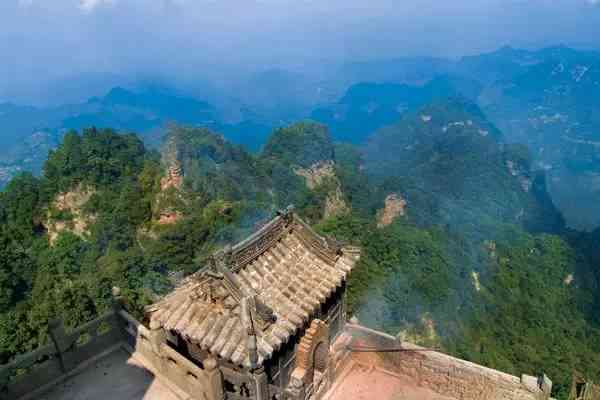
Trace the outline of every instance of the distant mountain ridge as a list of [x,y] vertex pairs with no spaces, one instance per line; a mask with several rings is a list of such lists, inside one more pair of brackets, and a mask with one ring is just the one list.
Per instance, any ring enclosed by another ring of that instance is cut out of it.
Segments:
[[[0,140],[0,183],[1,188],[17,171],[31,171],[38,174],[48,151],[56,146],[63,133],[69,130],[78,130],[89,127],[110,128],[125,132],[135,132],[140,134],[149,145],[154,146],[160,144],[165,125],[171,122],[207,127],[225,134],[235,142],[242,143],[254,151],[258,148],[272,127],[258,121],[244,120],[237,123],[229,123],[222,120],[218,111],[209,103],[189,97],[182,96],[166,89],[149,88],[138,91],[133,91],[116,86],[103,97],[93,97],[83,104],[67,105],[48,109],[14,105],[9,103],[0,104],[0,127],[2,134]],[[45,135],[41,144],[40,131]],[[32,163],[31,159],[40,160]]]
[[[216,105],[160,87],[145,86],[136,91],[115,87],[104,96],[92,98],[85,103],[48,108],[25,107],[8,104],[0,104],[0,186],[20,170],[39,172],[41,163],[30,160],[43,160],[48,149],[52,148],[66,130],[95,126],[139,132],[148,144],[158,145],[165,124],[172,121],[208,128],[253,151],[258,151],[273,129],[307,117],[328,126],[334,139],[354,143],[364,143],[372,133],[399,120],[406,114],[434,100],[460,95],[478,104],[488,119],[504,133],[503,142],[526,144],[533,153],[533,168],[547,171],[549,190],[571,226],[582,229],[594,229],[600,222],[600,53],[557,46],[536,50],[517,49],[506,46],[495,51],[454,60],[426,57],[409,57],[387,60],[307,67],[304,71],[281,68],[266,69],[231,83],[222,98],[238,93]],[[46,132],[44,145],[31,135]]]
[[[504,133],[503,142],[527,144],[533,156],[533,168],[546,171],[549,176],[548,185],[553,200],[565,215],[570,226],[582,229],[592,229],[600,224],[600,121],[600,52],[575,50],[564,46],[557,46],[531,51],[506,46],[495,51],[445,62],[435,61],[435,69],[421,64],[431,61],[427,59],[413,59],[368,63],[365,68],[381,72],[373,72],[374,80],[352,85],[336,103],[319,107],[313,111],[312,118],[330,126],[334,137],[359,144],[380,128],[393,124],[404,115],[435,99],[460,95],[479,105],[486,117]],[[413,82],[406,82],[408,76],[407,65],[416,68],[423,66],[425,73]],[[383,76],[383,81],[374,78]]]
[[433,102],[403,117],[398,123],[378,130],[369,140],[364,151],[366,173],[374,175],[391,191],[401,193],[409,205],[409,213],[419,222],[426,225],[434,221],[442,221],[461,230],[477,225],[483,231],[487,219],[504,221],[522,225],[533,231],[561,231],[564,223],[559,213],[547,199],[544,178],[532,170],[527,150],[516,146],[501,145],[502,134],[485,116],[476,104],[460,98],[454,98]]
[[526,144],[533,153],[537,168],[546,170],[549,176],[549,188],[554,200],[564,213],[570,225],[579,228],[592,229],[600,223],[600,126],[600,53],[578,51],[563,47],[544,49],[536,54],[544,57],[540,62],[529,66],[521,74],[490,84],[478,97],[479,103],[492,121],[505,132],[507,142]]
[[481,89],[478,83],[454,76],[443,75],[435,78],[422,86],[413,86],[404,84],[388,83],[361,83],[351,86],[340,100],[332,105],[319,108],[312,112],[310,117],[329,126],[334,137],[339,140],[359,143],[365,140],[372,132],[381,127],[398,121],[404,113],[411,111],[435,99],[445,98],[460,95],[467,97],[474,97]]

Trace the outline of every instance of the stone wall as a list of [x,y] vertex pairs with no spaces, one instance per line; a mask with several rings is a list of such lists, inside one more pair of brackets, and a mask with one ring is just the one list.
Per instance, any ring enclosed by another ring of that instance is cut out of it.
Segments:
[[116,350],[123,348],[136,356],[144,366],[170,387],[192,400],[220,400],[224,398],[222,375],[217,366],[216,360],[207,360],[204,364],[204,368],[200,368],[168,346],[163,331],[151,331],[116,305],[114,310],[70,332],[65,331],[62,321],[54,321],[49,325],[50,343],[30,353],[18,357],[10,363],[0,367],[0,399],[28,400],[38,398],[40,394],[84,369],[93,362]]
[[332,362],[329,352],[330,347],[329,336],[329,327],[325,322],[318,319],[314,319],[297,346],[295,363],[286,392],[287,399],[292,400],[308,399],[310,400],[322,398],[323,394],[330,388],[334,375],[331,370]]
[[114,312],[110,312],[70,332],[65,331],[62,321],[56,320],[51,322],[49,328],[50,339],[48,344],[39,348],[32,352],[18,357],[10,363],[0,367],[0,398],[20,399],[24,400],[36,398],[37,393],[67,378],[89,362],[110,351],[117,348],[122,341],[123,335]]
[[144,365],[160,379],[175,387],[187,395],[190,400],[220,400],[224,398],[222,374],[217,367],[217,361],[213,359],[205,360],[203,368],[196,365],[168,345],[166,335],[162,329],[150,330],[123,310],[119,311],[125,334],[125,345],[130,352],[134,353],[142,360]]
[[[550,398],[551,382],[547,377],[535,377],[524,375],[520,378],[437,352],[428,350],[406,342],[397,341],[394,337],[353,324],[347,324],[345,333],[346,341],[351,349],[377,349],[385,351],[352,351],[352,360],[359,363],[377,367],[402,375],[413,378],[419,386],[426,387],[440,394],[463,400],[541,400]],[[403,351],[393,351],[399,348]]]

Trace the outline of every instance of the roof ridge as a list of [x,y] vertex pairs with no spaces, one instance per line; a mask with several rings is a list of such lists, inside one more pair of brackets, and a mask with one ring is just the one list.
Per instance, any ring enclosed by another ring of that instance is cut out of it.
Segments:
[[[346,279],[360,255],[360,249],[348,246],[342,247],[341,243],[318,234],[294,212],[293,207],[288,207],[247,239],[232,247],[227,246],[212,254],[203,268],[185,279],[175,290],[160,301],[147,308],[148,318],[153,329],[165,328],[171,329],[207,351],[212,351],[218,336],[217,332],[232,318],[239,330],[225,332],[220,344],[229,347],[220,355],[235,364],[252,368],[260,365],[285,343],[318,310],[320,306]],[[277,242],[282,244],[282,250],[278,250]]]

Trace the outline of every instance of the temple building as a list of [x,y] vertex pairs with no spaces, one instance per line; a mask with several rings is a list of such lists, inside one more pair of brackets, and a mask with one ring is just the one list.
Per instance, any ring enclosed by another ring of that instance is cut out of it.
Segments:
[[361,254],[356,247],[344,247],[335,241],[318,235],[289,208],[247,239],[232,247],[228,247],[214,255],[207,266],[187,279],[169,295],[147,309],[150,331],[162,333],[170,347],[200,368],[218,368],[223,378],[223,395],[227,398],[276,399],[295,399],[316,398],[330,386],[331,358],[329,354],[330,346],[342,330],[346,322],[345,296],[347,277]]

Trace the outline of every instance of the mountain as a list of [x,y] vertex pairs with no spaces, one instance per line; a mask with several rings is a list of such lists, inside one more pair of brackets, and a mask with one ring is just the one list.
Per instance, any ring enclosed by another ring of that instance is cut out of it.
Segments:
[[0,125],[3,134],[0,139],[0,188],[18,171],[29,171],[39,175],[41,171],[41,165],[49,150],[55,147],[58,139],[68,130],[78,130],[90,127],[107,128],[140,133],[148,145],[153,146],[160,145],[166,124],[173,122],[207,127],[224,134],[235,142],[242,144],[255,152],[261,146],[272,126],[257,119],[243,119],[232,123],[223,119],[218,111],[209,103],[181,95],[169,90],[157,88],[146,88],[135,92],[117,87],[110,90],[105,96],[92,98],[84,103],[50,108],[40,108],[19,106],[7,103],[0,105]]
[[450,68],[457,74],[477,80],[484,84],[491,84],[499,80],[506,80],[518,75],[526,71],[528,67],[537,64],[543,60],[545,51],[539,52],[513,48],[509,46],[505,46],[495,51],[471,56],[462,57]]
[[252,74],[242,82],[238,84],[232,92],[241,102],[262,120],[272,121],[279,124],[284,124],[304,117],[314,104],[321,102],[324,94],[320,89],[320,83],[318,79],[306,73],[292,71],[281,68],[272,68]]
[[600,146],[600,105],[600,53],[584,52],[561,47],[546,49],[535,53],[541,60],[510,79],[497,82],[482,91],[479,102],[490,119],[505,132],[507,141],[526,144],[532,152],[537,167],[546,170],[549,176],[549,189],[555,202],[565,215],[569,225],[584,229],[592,229],[600,223],[599,211],[600,197],[600,160],[598,150]]
[[413,110],[437,98],[443,98],[459,94],[469,97],[476,97],[480,90],[479,84],[475,81],[449,76],[438,76],[422,86],[410,86],[405,84],[383,83],[361,83],[351,86],[340,100],[334,104],[316,109],[312,112],[311,117],[316,120],[329,126],[335,138],[339,140],[359,143],[363,141],[373,132],[379,128],[396,122],[405,112]]
[[185,123],[214,123],[215,111],[213,107],[207,103],[193,99],[179,96],[175,94],[159,90],[148,89],[140,92],[132,92],[118,87],[113,89],[102,98],[92,98],[80,107],[75,115],[71,115],[62,122],[62,127],[68,129],[80,129],[84,127],[95,126],[100,128],[105,127],[111,127],[119,130],[145,132],[170,120]]
[[[161,128],[167,122],[172,120],[190,123],[214,123],[215,110],[206,103],[195,100],[153,90],[136,93],[120,88],[114,88],[105,97],[93,98],[82,104],[68,105],[51,108],[39,108],[18,106],[7,104],[0,105],[0,125],[3,131],[0,154],[0,167],[3,171],[0,180],[0,188],[18,171],[29,171],[39,175],[42,162],[64,132],[73,129],[77,130],[93,126],[100,127],[114,127],[119,130],[151,133]],[[148,135],[148,141],[156,143],[160,134]]]
[[349,210],[347,200],[341,184],[333,140],[326,126],[310,121],[296,123],[286,127],[276,129],[269,138],[260,155],[261,163],[268,172],[271,179],[276,205],[282,207],[288,204],[295,204],[307,219],[314,222],[334,216],[346,214]]
[[593,229],[600,224],[600,181],[598,151],[600,147],[598,112],[600,80],[599,65],[600,53],[557,46],[534,50],[518,49],[506,46],[495,51],[446,61],[422,58],[368,62],[352,64],[350,75],[364,79],[353,85],[335,102],[319,106],[312,111],[311,118],[328,125],[336,139],[360,144],[377,129],[395,123],[407,112],[414,111],[431,100],[459,94],[477,103],[489,120],[504,132],[502,142],[526,144],[532,154],[532,167],[537,170],[545,170],[548,176],[547,185],[553,201],[565,216],[568,225],[580,229]]
[[205,199],[219,199],[255,201],[261,203],[269,203],[270,199],[267,191],[270,187],[268,178],[261,170],[256,159],[246,150],[242,146],[234,144],[226,140],[222,135],[216,134],[205,128],[197,128],[181,126],[171,126],[162,147],[162,154],[163,164],[169,167],[177,167],[181,169],[180,173],[185,177],[185,186],[193,192],[202,194]]
[[[585,209],[579,220],[593,226],[597,201],[597,55],[561,47],[533,51],[504,48],[496,52],[454,61],[435,61],[421,73],[417,71],[432,60],[420,59],[358,66],[352,85],[339,101],[316,107],[312,121],[289,123],[272,116],[291,118],[305,112],[307,105],[322,101],[313,89],[334,87],[304,76],[275,70],[257,78],[250,87],[265,86],[265,92],[247,94],[256,101],[265,100],[264,114],[249,107],[230,120],[209,103],[160,89],[133,91],[118,88],[82,104],[43,109],[5,104],[0,107],[4,143],[0,171],[37,170],[40,176],[23,174],[11,179],[0,194],[0,364],[44,344],[49,319],[61,316],[70,330],[104,313],[111,305],[111,289],[118,286],[129,310],[140,317],[146,305],[173,287],[173,272],[191,274],[204,266],[210,253],[262,226],[276,210],[294,202],[297,212],[320,232],[362,247],[362,256],[348,283],[348,312],[368,326],[513,374],[534,370],[546,372],[554,381],[554,398],[567,399],[574,371],[595,382],[600,376],[600,273],[598,269],[600,230],[582,233],[565,227],[556,199],[573,226],[573,211]],[[89,124],[141,130],[134,135],[104,128],[63,131]],[[255,153],[229,140],[231,136],[254,146]],[[166,138],[159,145],[155,128],[166,126]],[[167,123],[177,119],[189,121],[187,127]],[[272,98],[280,85],[293,85]],[[295,93],[303,98],[282,105]],[[147,148],[150,137],[159,151]]]
[[62,135],[51,132],[41,130],[34,132],[30,135],[21,139],[16,139],[12,144],[5,147],[4,153],[0,154],[0,188],[10,181],[11,178],[18,173],[27,171],[39,173],[40,172],[50,150],[54,149],[60,141]]
[[400,58],[364,61],[360,62],[348,62],[341,66],[337,73],[349,86],[360,82],[389,83],[416,85],[423,84],[437,76],[447,74],[451,69],[454,62],[448,59],[432,57],[402,57]]
[[559,213],[554,209],[551,202],[541,198],[546,196],[544,176],[533,171],[527,150],[516,146],[501,145],[502,134],[485,116],[479,107],[470,101],[458,97],[433,102],[403,117],[398,123],[378,130],[370,137],[364,152],[364,170],[383,181],[407,200],[410,215],[422,224],[444,223],[459,229],[483,228],[484,220],[503,221],[525,226],[531,231],[561,231],[562,223]]

